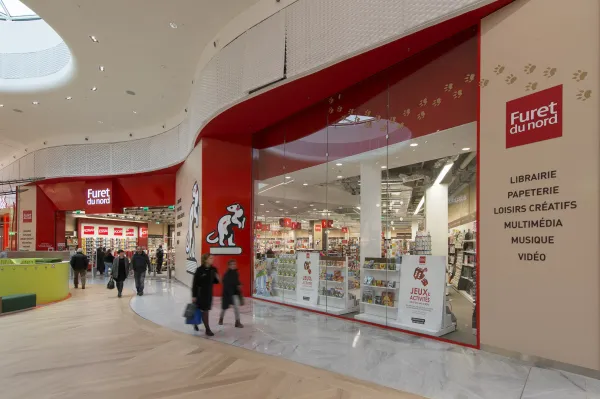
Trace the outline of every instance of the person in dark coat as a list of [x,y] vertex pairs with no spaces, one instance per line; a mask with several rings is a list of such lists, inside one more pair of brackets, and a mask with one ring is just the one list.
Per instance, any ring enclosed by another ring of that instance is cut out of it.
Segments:
[[[209,254],[203,254],[201,258],[201,265],[197,268],[195,272],[191,291],[192,297],[192,301],[202,312],[202,321],[205,327],[205,332],[207,336],[214,336],[214,334],[211,330],[209,324],[209,312],[212,306],[213,292],[213,285],[219,283],[219,277],[217,269],[213,265],[213,256]],[[194,325],[194,330],[199,331],[198,325]]]
[[158,248],[156,251],[156,258],[157,274],[161,274],[162,272],[162,266],[164,258],[164,252],[161,244]]
[[116,283],[118,291],[118,298],[122,297],[122,293],[125,279],[129,276],[130,271],[131,267],[129,259],[125,256],[125,252],[121,249],[118,249],[118,256],[114,259],[112,269],[112,276]]
[[105,251],[104,257],[105,271],[108,275],[109,270],[112,270],[113,263],[115,258],[113,255],[113,251],[110,247],[109,249]]
[[85,289],[87,270],[89,264],[89,260],[87,256],[83,252],[82,248],[78,248],[75,255],[71,258],[70,263],[74,273],[74,287],[78,288],[79,279],[81,277],[82,289]]
[[142,296],[144,289],[144,283],[146,272],[150,270],[150,261],[148,255],[144,251],[142,247],[138,247],[136,253],[132,256],[131,261],[131,265],[133,269],[134,273],[135,284],[138,296]]
[[99,275],[103,275],[105,270],[104,259],[105,248],[99,247],[98,247],[96,251],[96,265],[97,271],[101,274]]
[[219,325],[223,325],[223,321],[225,312],[232,304],[234,308],[235,322],[235,327],[240,328],[244,328],[240,321],[240,316],[239,307],[241,303],[241,285],[237,268],[237,262],[231,258],[228,262],[228,270],[224,275],[222,281],[222,287],[223,291],[222,296],[222,308],[219,320]]

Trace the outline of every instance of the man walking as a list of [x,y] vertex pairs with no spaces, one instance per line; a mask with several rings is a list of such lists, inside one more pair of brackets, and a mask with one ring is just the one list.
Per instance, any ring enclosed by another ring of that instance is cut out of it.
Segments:
[[87,270],[89,264],[89,260],[87,256],[83,252],[82,248],[78,248],[75,255],[71,258],[70,263],[72,267],[74,274],[74,287],[78,289],[79,281],[79,277],[81,277],[82,289],[85,289]]
[[162,266],[164,258],[164,252],[161,244],[158,248],[156,251],[156,260],[157,274],[161,274],[162,272]]
[[133,256],[131,260],[131,265],[134,271],[134,276],[137,293],[138,296],[142,296],[144,288],[144,282],[146,273],[150,268],[150,261],[148,255],[143,251],[142,247],[138,247],[136,252]]

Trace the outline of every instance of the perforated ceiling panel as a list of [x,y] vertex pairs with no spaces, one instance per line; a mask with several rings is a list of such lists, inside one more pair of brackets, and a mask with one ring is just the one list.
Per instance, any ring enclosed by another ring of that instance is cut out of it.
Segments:
[[243,76],[242,91],[247,92],[283,78],[284,74],[285,48],[285,12],[279,12],[261,23],[250,29],[246,34],[243,58]]
[[[41,149],[15,161],[0,171],[0,176],[33,177],[48,177],[134,173],[165,168],[184,160],[191,150],[199,129],[220,111],[248,96],[248,91],[283,77],[285,52],[287,78],[320,68],[374,47],[383,42],[397,38],[465,11],[488,4],[492,0],[298,0],[284,10],[259,23],[227,45],[205,65],[193,87],[189,101],[187,117],[181,125],[161,134],[148,138],[111,144],[91,144]],[[19,77],[42,76],[65,66],[70,60],[68,48],[63,43],[47,52],[17,62],[0,54],[0,77]]]
[[[27,53],[0,53],[0,78],[7,79],[17,79],[41,77],[50,75],[59,71],[65,67],[69,62],[72,57],[66,43],[62,42],[56,46],[42,51]],[[2,22],[6,24],[12,22]]]

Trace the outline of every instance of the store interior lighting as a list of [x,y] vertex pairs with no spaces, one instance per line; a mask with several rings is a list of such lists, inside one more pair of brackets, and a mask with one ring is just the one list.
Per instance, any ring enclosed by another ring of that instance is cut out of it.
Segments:
[[442,169],[440,173],[436,179],[434,183],[434,185],[440,184],[440,183],[444,178],[448,172],[449,172],[453,165],[453,163],[447,163]]
[[418,205],[414,213],[414,215],[417,215],[420,211],[423,205],[424,201],[424,196],[423,196],[418,204]]

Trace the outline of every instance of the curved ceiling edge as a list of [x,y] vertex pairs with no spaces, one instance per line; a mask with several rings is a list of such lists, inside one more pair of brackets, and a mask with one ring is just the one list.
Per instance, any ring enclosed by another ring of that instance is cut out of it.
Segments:
[[[7,180],[12,178],[102,175],[115,175],[160,170],[185,160],[200,136],[218,135],[222,129],[230,128],[232,118],[246,123],[246,132],[251,133],[288,116],[284,113],[278,113],[275,119],[265,119],[263,114],[256,119],[245,119],[248,108],[254,108],[261,103],[272,104],[277,99],[281,100],[281,89],[312,76],[329,76],[328,71],[357,59],[362,62],[361,57],[378,44],[403,36],[408,32],[434,25],[442,20],[454,20],[453,16],[468,13],[481,9],[486,10],[473,14],[467,22],[476,23],[482,17],[511,2],[513,0],[464,0],[458,8],[431,7],[427,9],[442,10],[442,14],[431,15],[426,19],[416,19],[412,27],[403,32],[385,31],[366,43],[357,39],[354,48],[346,47],[342,56],[332,59],[323,59],[320,49],[313,47],[324,41],[321,32],[306,25],[304,32],[316,32],[317,37],[304,38],[304,51],[289,45],[285,50],[287,60],[294,63],[294,71],[288,71],[287,80],[251,94],[242,90],[242,74],[247,61],[245,50],[252,45],[246,32],[220,50],[204,65],[192,90],[186,117],[179,125],[166,132],[137,141],[124,141],[113,143],[78,145],[82,151],[73,151],[81,158],[88,156],[92,157],[88,162],[74,160],[67,155],[74,146],[64,146],[40,149],[14,160],[11,164],[0,169],[0,180]],[[283,18],[285,34],[289,36],[294,28],[299,35],[297,24],[301,21],[310,21],[315,12],[322,16],[325,11],[306,0],[297,0],[278,14]],[[102,154],[102,151],[110,151],[113,158],[119,160],[121,154],[130,154],[134,150],[145,158],[152,159],[146,155],[159,151],[153,160],[133,164],[130,160],[103,167],[103,157],[93,158],[94,154]],[[352,5],[358,5],[361,0],[345,0],[346,8],[352,10]],[[161,148],[172,143],[168,158],[162,156]],[[361,78],[361,74],[353,76],[342,84],[352,84],[353,80]],[[357,35],[364,36],[364,32],[353,25]],[[265,58],[263,67],[269,67],[272,60]],[[332,18],[340,9],[329,9]],[[443,0],[430,0],[440,4],[449,4]],[[342,30],[343,26],[333,26],[328,29]],[[415,14],[423,14],[423,10],[412,9]],[[327,89],[337,91],[343,87],[330,87]],[[396,1],[385,1],[392,8]],[[293,107],[288,107],[286,112],[296,112]],[[390,13],[383,6],[380,13]],[[335,18],[345,26],[347,21]],[[307,48],[313,52],[307,59]],[[343,59],[354,54],[360,54],[348,59]],[[238,117],[231,118],[238,112]]]

